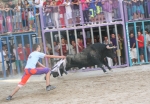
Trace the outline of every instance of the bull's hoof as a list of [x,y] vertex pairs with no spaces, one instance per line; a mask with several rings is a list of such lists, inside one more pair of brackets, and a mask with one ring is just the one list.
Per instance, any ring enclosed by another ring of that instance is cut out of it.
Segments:
[[103,72],[106,74],[108,74],[108,72]]
[[111,72],[114,72],[112,71],[114,70],[110,69]]

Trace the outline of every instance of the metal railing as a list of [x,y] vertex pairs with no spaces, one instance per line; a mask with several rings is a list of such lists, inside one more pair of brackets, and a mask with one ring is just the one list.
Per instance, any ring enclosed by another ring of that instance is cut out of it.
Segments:
[[35,7],[33,6],[31,6],[27,8],[23,8],[17,9],[18,8],[11,9],[9,8],[8,10],[2,9],[4,10],[0,10],[0,34],[9,33],[24,32],[33,31],[37,31],[37,27],[38,28],[36,24],[36,20],[35,15],[36,17]]
[[20,75],[24,72],[24,68],[26,64],[27,59],[29,55],[32,51],[32,45],[36,43],[39,43],[39,41],[36,34],[34,33],[25,33],[23,34],[17,34],[10,36],[1,36],[0,39],[0,68],[1,66],[0,75],[0,79],[6,78],[7,77],[16,75]]

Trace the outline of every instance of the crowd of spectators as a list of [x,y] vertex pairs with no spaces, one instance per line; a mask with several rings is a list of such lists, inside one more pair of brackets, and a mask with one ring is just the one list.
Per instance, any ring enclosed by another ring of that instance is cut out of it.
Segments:
[[[119,9],[119,4],[120,4],[118,0],[109,0],[111,1],[105,0],[55,0],[17,0],[17,2],[12,2],[12,0],[8,0],[10,1],[5,3],[1,2],[0,3],[0,31],[1,33],[6,32],[15,32],[30,31],[35,30],[35,24],[36,22],[35,15],[40,15],[38,14],[43,15],[43,20],[41,20],[44,24],[44,28],[47,29],[61,28],[68,27],[89,25],[105,23],[110,23],[116,20],[117,19],[121,19],[121,17]],[[43,13],[41,14],[39,12],[39,8],[42,8]]]
[[58,28],[69,27],[90,25],[106,23],[110,23],[116,20],[120,20],[121,19],[120,10],[120,2],[117,0],[57,0],[51,1],[53,0],[46,0],[43,4],[44,9],[43,10],[44,17],[43,18],[44,26],[46,29],[47,30],[52,28]]
[[[36,23],[35,19],[35,15],[38,15],[39,13],[39,12],[38,8],[36,8],[36,11],[34,7],[39,7],[40,7],[38,3],[37,4],[38,0],[33,0],[33,2],[31,3],[28,2],[28,0],[17,0],[17,2],[13,2],[12,0],[9,0],[9,2],[5,2],[5,3],[0,1],[0,22],[1,20],[0,25],[0,33],[6,33],[15,32],[19,32],[34,31],[36,27],[35,24]],[[43,0],[39,0],[41,1]]]
[[127,16],[129,21],[134,20],[140,20],[145,18],[149,18],[150,16],[150,1],[148,0],[124,0],[125,5],[126,3]]
[[[139,57],[139,61],[142,63],[146,62],[146,57],[144,57],[147,53],[147,58],[149,63],[150,61],[150,33],[146,28],[145,33],[145,39],[144,41],[144,36],[141,31],[138,31],[137,34],[137,39],[135,35],[131,30],[130,35],[130,39],[129,37],[130,41],[130,56],[132,60],[133,65],[138,63],[138,55]],[[143,43],[145,42],[146,44]],[[146,52],[145,50],[146,47]]]
[[[11,69],[13,74],[17,74],[18,70],[20,70],[20,72],[24,72],[24,68],[26,64],[26,61],[31,51],[30,45],[28,44],[24,45],[26,46],[24,48],[20,42],[17,47],[14,43],[13,45],[9,44],[10,45],[3,44],[2,47],[2,51],[0,53],[0,62],[1,70],[3,73],[5,69],[7,73],[7,75],[10,75],[11,71]],[[3,64],[4,62],[4,66]]]

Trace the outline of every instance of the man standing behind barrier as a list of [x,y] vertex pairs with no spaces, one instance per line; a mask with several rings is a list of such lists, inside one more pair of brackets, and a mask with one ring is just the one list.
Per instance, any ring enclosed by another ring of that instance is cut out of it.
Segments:
[[21,65],[21,66],[22,72],[24,68],[26,63],[26,56],[25,49],[26,48],[22,47],[22,44],[18,44],[18,49],[17,49],[20,61]]
[[[29,55],[26,66],[24,70],[24,74],[21,80],[21,83],[20,81],[17,87],[16,87],[12,94],[7,97],[6,100],[11,100],[13,95],[24,85],[25,85],[27,81],[30,77],[32,75],[37,75],[46,74],[46,89],[47,91],[55,89],[55,87],[51,85],[50,84],[50,69],[45,67],[45,66],[38,62],[39,59],[42,58],[65,58],[65,56],[59,56],[51,55],[47,55],[43,53],[40,52],[41,49],[40,46],[41,45],[35,44],[34,43],[33,48],[34,51]],[[36,69],[36,64],[37,64],[41,67],[37,67]]]
[[144,59],[144,36],[140,33],[142,32],[138,31],[138,38],[136,39],[138,42],[139,53],[141,62],[144,63],[145,62]]
[[150,31],[149,33],[147,29],[145,32],[146,36],[146,40],[147,52],[148,60],[150,63]]
[[130,53],[132,61],[132,64],[135,64],[137,61],[137,55],[136,42],[135,38],[133,33],[130,33]]

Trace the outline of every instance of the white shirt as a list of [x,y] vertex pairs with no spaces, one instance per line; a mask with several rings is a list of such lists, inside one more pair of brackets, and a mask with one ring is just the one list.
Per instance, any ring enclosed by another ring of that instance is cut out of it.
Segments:
[[[39,5],[35,5],[36,8],[42,7],[43,5],[43,0],[40,0],[40,3]],[[35,0],[35,3],[38,3],[39,1],[39,0]]]
[[[2,54],[0,51],[0,62],[2,62]],[[1,52],[3,52],[3,56],[5,56],[7,54],[3,51]]]
[[29,18],[33,18],[34,16],[33,11],[28,11]]
[[59,53],[56,51],[60,48],[59,47],[57,44],[55,47],[54,45],[54,55],[59,56]]
[[36,65],[38,61],[40,58],[44,58],[46,54],[39,52],[35,51],[31,53],[28,58],[27,63],[25,68],[36,68]]
[[72,45],[70,45],[70,54],[76,54],[76,50],[74,49]]
[[[65,4],[66,13],[68,13],[72,12],[71,5],[71,3],[69,2],[65,2],[62,4]],[[67,3],[67,7],[66,5]]]
[[146,34],[146,45],[148,45],[148,43],[150,40],[150,35],[148,34]]
[[47,47],[51,49],[51,45],[48,43],[47,42]]

